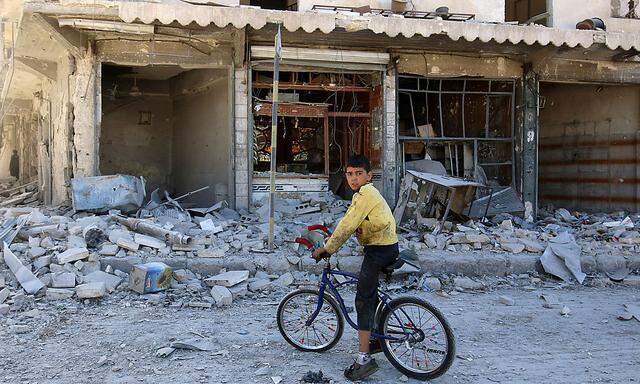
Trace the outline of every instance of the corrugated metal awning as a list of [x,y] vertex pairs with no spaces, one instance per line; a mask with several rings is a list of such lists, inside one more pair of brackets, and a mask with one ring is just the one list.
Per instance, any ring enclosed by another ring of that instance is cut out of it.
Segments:
[[293,32],[301,29],[309,33],[319,30],[327,34],[338,28],[343,28],[348,31],[368,31],[393,37],[401,35],[408,38],[418,35],[425,37],[436,35],[445,35],[454,40],[464,39],[470,42],[477,40],[484,42],[494,41],[498,43],[553,45],[558,47],[564,45],[571,47],[581,46],[587,49],[595,44],[605,44],[610,50],[625,49],[640,49],[640,34],[608,32],[600,31],[562,30],[540,26],[523,26],[474,22],[456,22],[440,20],[422,20],[405,18],[401,16],[357,15],[332,12],[289,12],[243,7],[217,7],[194,5],[182,2],[170,3],[158,3],[127,1],[113,2],[117,4],[119,17],[126,22],[131,23],[137,20],[149,24],[159,21],[164,24],[178,23],[185,26],[194,23],[203,26],[214,25],[221,28],[231,25],[237,28],[251,27],[258,30],[270,23],[281,23],[286,30]]

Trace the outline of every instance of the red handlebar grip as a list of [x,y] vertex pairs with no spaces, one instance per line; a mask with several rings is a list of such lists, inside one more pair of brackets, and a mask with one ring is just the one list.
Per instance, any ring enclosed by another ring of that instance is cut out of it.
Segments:
[[305,246],[310,250],[313,249],[313,244],[308,240],[304,238],[299,237],[295,239],[295,242],[301,244]]
[[317,224],[316,225],[312,225],[307,227],[307,230],[310,231],[317,230],[321,230],[327,234],[327,235],[331,235],[331,233],[327,227],[323,225]]

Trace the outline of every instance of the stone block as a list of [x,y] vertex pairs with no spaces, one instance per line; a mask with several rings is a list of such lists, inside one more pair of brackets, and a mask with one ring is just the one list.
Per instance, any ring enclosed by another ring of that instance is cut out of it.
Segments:
[[37,247],[31,247],[28,252],[30,258],[33,259],[40,257],[44,255],[45,255],[46,251],[45,249],[39,246],[35,246]]
[[294,283],[294,279],[293,275],[289,272],[286,273],[282,275],[272,282],[272,284],[276,286],[285,287],[289,286]]
[[4,289],[0,290],[0,304],[4,303],[9,297],[10,295],[10,290],[7,288],[2,288]]
[[233,297],[231,292],[228,288],[223,286],[216,285],[212,287],[210,292],[216,303],[216,306],[221,307],[226,306],[230,306],[233,301]]
[[193,280],[197,279],[196,275],[191,271],[188,269],[179,269],[173,271],[173,276],[176,281],[180,283],[185,283],[191,280]]
[[100,256],[101,255],[110,256],[115,256],[117,253],[119,249],[118,245],[111,243],[104,243],[101,247],[99,251]]
[[57,255],[56,258],[59,264],[63,264],[77,261],[78,260],[86,259],[89,255],[89,251],[85,248],[71,248]]
[[57,288],[71,288],[75,287],[76,279],[76,274],[69,272],[62,272],[58,273],[54,273],[52,276],[52,287]]
[[3,316],[7,315],[10,311],[10,306],[6,304],[0,304],[0,316]]
[[51,261],[52,257],[51,255],[46,255],[48,256],[44,256],[40,257],[33,261],[32,265],[33,265],[34,270],[38,270],[44,267],[51,265]]
[[47,300],[64,300],[69,299],[74,295],[75,291],[70,289],[52,288],[48,288],[46,292],[46,296]]
[[254,292],[258,292],[263,290],[266,289],[271,286],[271,281],[268,279],[258,279],[254,281],[253,281],[248,284],[248,287],[249,291]]
[[99,298],[103,297],[106,293],[106,285],[102,282],[95,283],[88,283],[76,286],[76,294],[78,299],[84,299]]
[[124,237],[121,237],[117,239],[116,244],[120,247],[126,250],[133,251],[137,251],[139,248],[139,244],[136,242],[128,238]]
[[220,248],[214,247],[209,247],[211,248],[207,248],[200,250],[197,251],[197,256],[203,258],[221,258],[225,256],[225,251]]
[[83,277],[83,283],[97,283],[101,282],[104,283],[106,288],[108,292],[112,292],[116,290],[118,286],[122,281],[120,277],[101,271],[95,271]]
[[137,233],[134,236],[134,241],[140,245],[142,246],[146,246],[151,248],[160,249],[166,247],[166,243],[165,242],[154,237],[149,236]]
[[244,270],[242,271],[229,271],[206,279],[205,282],[208,286],[215,286],[217,285],[225,287],[231,287],[244,281],[248,279],[249,275],[249,270]]

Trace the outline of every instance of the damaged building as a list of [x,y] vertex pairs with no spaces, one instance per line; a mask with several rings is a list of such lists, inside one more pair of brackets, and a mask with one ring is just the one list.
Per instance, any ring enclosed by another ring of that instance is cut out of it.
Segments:
[[638,145],[640,66],[637,61],[640,25],[634,1],[602,0],[588,2],[550,0],[398,1],[240,1],[236,0],[160,1],[61,0],[57,1],[4,1],[2,30],[0,177],[8,178],[14,149],[19,159],[19,185],[38,185],[37,198],[50,206],[70,202],[70,180],[80,177],[119,174],[143,176],[148,193],[156,189],[178,196],[208,185],[209,189],[188,198],[190,204],[205,207],[224,200],[237,209],[245,209],[268,194],[274,71],[274,36],[281,27],[283,44],[278,111],[277,191],[284,195],[331,192],[349,199],[343,176],[346,157],[361,152],[373,160],[374,182],[393,207],[401,194],[401,181],[408,170],[455,177],[486,186],[475,192],[476,214],[470,206],[466,214],[480,216],[487,213],[536,211],[538,207],[550,206],[591,211],[637,211],[640,203]]

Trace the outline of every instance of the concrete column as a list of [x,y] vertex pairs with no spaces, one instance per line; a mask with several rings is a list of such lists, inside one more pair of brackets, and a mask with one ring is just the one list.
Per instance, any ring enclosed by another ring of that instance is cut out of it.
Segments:
[[523,200],[525,204],[530,203],[533,210],[534,216],[537,211],[538,199],[538,148],[539,126],[539,80],[537,75],[529,69],[525,71],[524,79],[523,96],[524,108],[523,125],[522,170],[522,186]]
[[397,164],[397,151],[398,145],[397,126],[396,83],[397,71],[394,68],[385,74],[383,79],[384,95],[384,123],[383,146],[382,162],[383,174],[383,195],[392,208],[395,204],[397,195],[396,194],[398,175],[399,170]]
[[73,141],[75,152],[73,172],[74,177],[94,176],[99,174],[99,148],[100,132],[97,115],[101,101],[98,97],[100,85],[99,80],[100,76],[100,64],[90,49],[85,56],[76,60],[76,68],[71,100],[73,105],[73,113],[74,117],[73,126]]
[[234,101],[234,122],[235,132],[234,136],[235,154],[235,203],[236,209],[248,209],[250,202],[250,164],[249,160],[251,152],[249,145],[250,142],[249,137],[250,133],[249,120],[249,107],[247,73],[247,67],[237,67],[234,72],[234,82],[235,86]]

